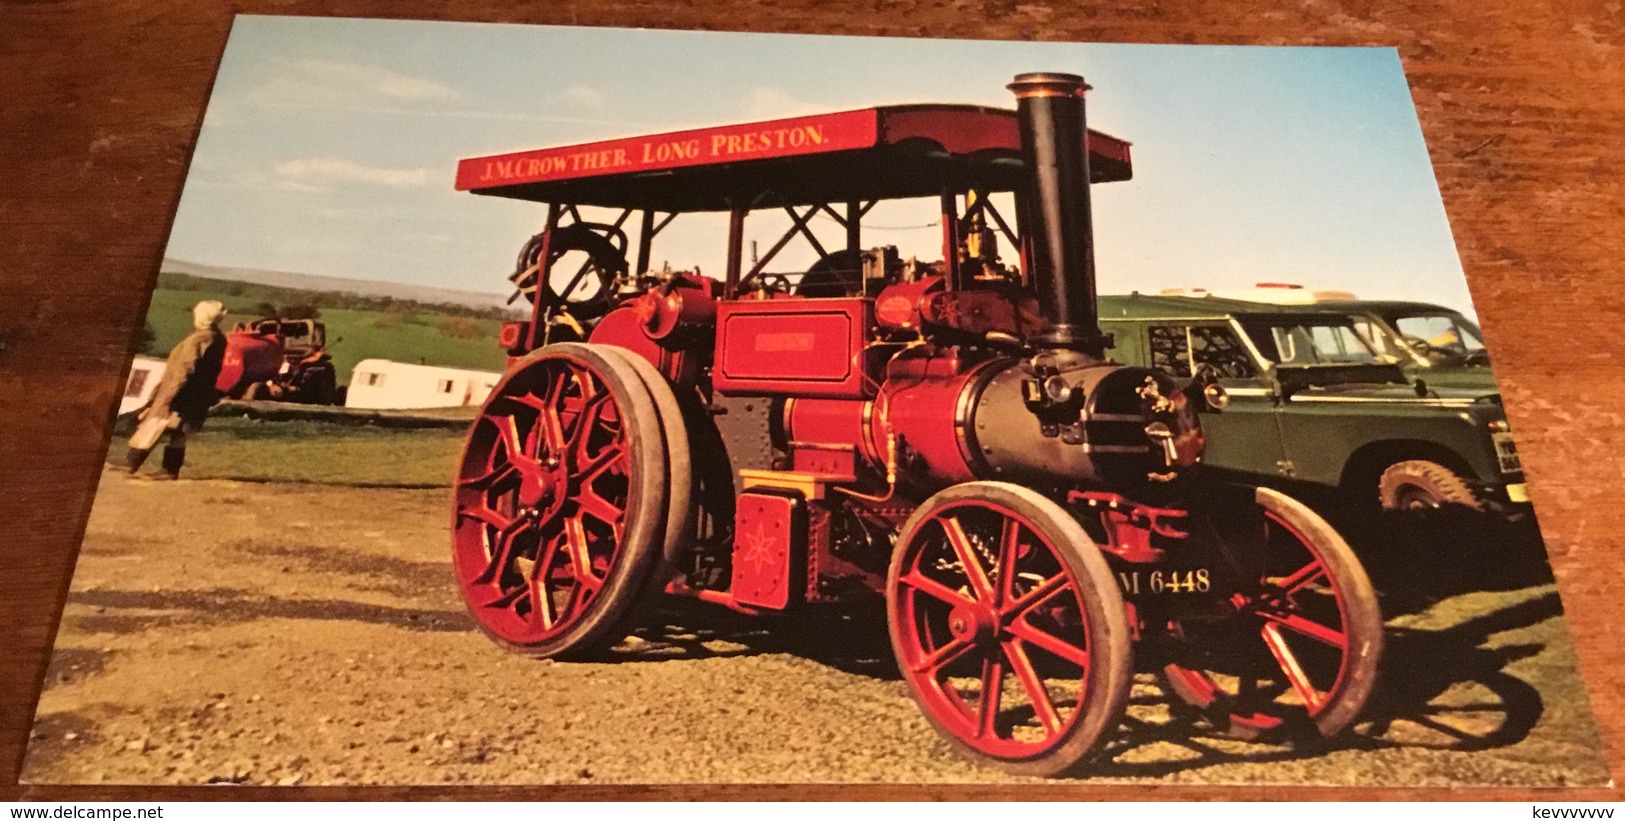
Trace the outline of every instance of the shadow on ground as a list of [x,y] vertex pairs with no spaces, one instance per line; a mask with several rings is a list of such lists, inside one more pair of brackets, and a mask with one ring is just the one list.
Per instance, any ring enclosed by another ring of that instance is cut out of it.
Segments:
[[413,631],[444,632],[472,632],[475,628],[465,612],[387,606],[332,599],[288,599],[268,597],[241,589],[213,588],[204,590],[170,591],[89,590],[70,592],[69,603],[98,609],[96,613],[70,616],[76,629],[88,633],[125,635],[160,627],[200,624],[216,625],[270,618],[343,621],[394,626]]
[[[1409,748],[1467,751],[1510,746],[1527,738],[1546,708],[1538,690],[1506,670],[1509,664],[1541,652],[1543,644],[1487,647],[1494,635],[1538,624],[1562,614],[1555,591],[1523,598],[1440,629],[1390,626],[1377,688],[1355,728],[1334,739],[1303,737],[1273,741],[1245,741],[1224,737],[1166,692],[1156,676],[1142,673],[1120,735],[1105,746],[1088,767],[1089,777],[1122,778],[1158,777],[1225,764],[1280,762],[1318,757],[1334,751]],[[619,663],[781,653],[809,659],[846,672],[889,681],[899,680],[882,613],[877,610],[753,617],[676,599],[663,606],[652,623],[611,655]]]

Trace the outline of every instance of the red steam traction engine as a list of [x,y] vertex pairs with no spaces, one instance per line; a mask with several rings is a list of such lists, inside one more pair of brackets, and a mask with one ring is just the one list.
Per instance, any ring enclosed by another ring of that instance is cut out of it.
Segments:
[[[531,321],[506,325],[501,339],[514,359],[470,431],[455,491],[454,564],[463,595],[479,624],[496,642],[527,655],[584,659],[617,643],[633,626],[637,609],[663,591],[755,613],[883,596],[898,667],[927,718],[962,752],[1018,773],[1056,774],[1073,766],[1119,723],[1134,672],[1154,672],[1219,732],[1334,734],[1350,725],[1372,689],[1383,627],[1369,579],[1339,535],[1302,504],[1270,490],[1228,485],[1202,472],[1200,413],[1220,411],[1226,397],[1210,379],[1183,386],[1156,372],[1109,363],[1096,314],[1089,185],[1130,178],[1129,144],[1085,127],[1082,77],[1025,73],[1012,83],[1017,109],[908,104],[463,160],[458,189],[549,204],[545,228],[523,248],[513,280],[535,305]],[[943,261],[900,260],[894,248],[861,249],[861,220],[876,201],[906,198],[940,201]],[[695,271],[650,271],[652,241],[679,213],[728,214],[727,274],[719,281]],[[745,219],[762,211],[782,211],[790,227],[753,265],[743,259]],[[799,236],[821,257],[805,271],[769,273],[774,255]],[[845,245],[828,250],[811,228],[815,216],[843,225]],[[587,205],[619,212],[611,223],[586,220]],[[1000,238],[1019,251],[1019,267],[998,259]],[[635,261],[628,258],[627,222],[635,217]]]

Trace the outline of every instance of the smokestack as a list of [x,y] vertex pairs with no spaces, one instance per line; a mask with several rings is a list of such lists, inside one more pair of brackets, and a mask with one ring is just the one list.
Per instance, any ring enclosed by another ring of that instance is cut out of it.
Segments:
[[1048,329],[1035,340],[1042,346],[1080,351],[1100,359],[1104,356],[1105,338],[1099,327],[1095,275],[1084,94],[1090,88],[1081,76],[1048,72],[1019,74],[1008,87],[1016,95],[1022,154],[1028,176],[1022,196],[1023,229],[1029,248],[1029,271]]

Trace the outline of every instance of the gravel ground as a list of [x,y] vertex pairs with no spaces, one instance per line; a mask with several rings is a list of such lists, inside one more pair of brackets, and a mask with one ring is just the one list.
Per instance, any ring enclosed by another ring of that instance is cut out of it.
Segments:
[[[33,783],[325,784],[667,782],[1010,781],[1011,777],[959,760],[921,718],[892,666],[882,626],[860,618],[747,619],[704,607],[673,607],[662,626],[634,636],[605,664],[558,664],[504,654],[479,634],[461,607],[446,562],[448,513],[445,492],[204,481],[140,482],[107,472],[93,513],[39,710],[23,780]],[[1169,713],[1152,679],[1138,681],[1129,719],[1091,778],[1193,783],[1600,784],[1608,779],[1554,588],[1535,586],[1511,591],[1461,594],[1392,620],[1382,688],[1359,731],[1317,750],[1217,740]]]

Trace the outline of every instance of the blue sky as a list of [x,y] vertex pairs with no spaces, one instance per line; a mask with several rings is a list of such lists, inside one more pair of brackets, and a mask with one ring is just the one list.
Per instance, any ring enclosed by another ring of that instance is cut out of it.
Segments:
[[[1374,298],[1417,298],[1473,311],[1397,53],[1390,49],[1167,46],[890,39],[238,16],[209,105],[167,254],[194,262],[503,292],[515,253],[543,218],[542,206],[453,192],[457,158],[702,126],[913,101],[1014,105],[1004,86],[1017,72],[1044,70],[1082,73],[1094,87],[1089,97],[1089,124],[1134,143],[1135,179],[1094,189],[1098,270],[1102,293],[1182,287],[1237,288],[1261,281],[1287,281]],[[656,244],[655,261],[720,273],[724,220],[691,215],[673,222]],[[904,256],[940,257],[931,204],[905,203],[871,213],[863,244],[897,244]],[[782,219],[752,219],[749,232],[765,246],[777,238]],[[787,249],[783,271],[811,261]]]

